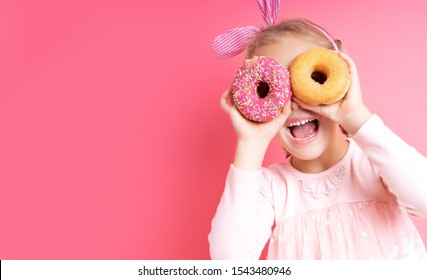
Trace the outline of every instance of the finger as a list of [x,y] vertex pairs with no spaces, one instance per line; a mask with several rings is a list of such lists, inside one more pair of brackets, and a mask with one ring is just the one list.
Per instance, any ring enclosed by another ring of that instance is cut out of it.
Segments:
[[347,54],[343,52],[338,52],[338,55],[346,62],[350,69],[351,68],[356,68],[355,65],[355,64],[351,57]]
[[229,89],[228,91],[227,89],[221,96],[220,100],[220,104],[222,108],[225,112],[229,113],[232,107],[232,106],[229,101],[230,93]]
[[346,63],[348,67],[350,75],[352,76],[352,80],[358,82],[359,79],[358,74],[357,68],[355,63],[351,57],[347,54],[342,52],[339,52],[338,54]]
[[[349,71],[350,77],[350,84],[348,92],[359,92],[360,90],[360,82],[358,73],[357,68],[354,61],[352,60],[350,56],[344,53],[340,52],[339,55],[344,61],[346,61]],[[349,96],[347,95],[343,98],[348,98]]]
[[318,113],[319,113],[321,109],[321,105],[312,105],[308,104],[294,96],[292,97],[292,101],[296,103],[302,108],[306,110],[312,111]]
[[281,124],[282,125],[284,124],[291,113],[291,101],[287,101],[279,114],[276,118],[275,121]]

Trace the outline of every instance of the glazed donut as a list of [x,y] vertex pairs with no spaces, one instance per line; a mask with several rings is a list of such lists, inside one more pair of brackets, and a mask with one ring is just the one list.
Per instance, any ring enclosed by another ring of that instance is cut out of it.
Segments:
[[331,50],[322,48],[314,48],[306,51],[297,57],[291,64],[289,69],[292,89],[292,93],[298,98],[304,102],[311,105],[327,105],[335,103],[344,97],[348,90],[350,83],[349,71],[346,62],[335,52]]
[[273,120],[280,112],[285,104],[291,97],[291,93],[289,73],[281,64],[274,59],[260,56],[261,57],[255,57],[245,60],[244,65],[237,71],[231,89],[234,103],[242,115],[248,119],[258,122],[267,122]]

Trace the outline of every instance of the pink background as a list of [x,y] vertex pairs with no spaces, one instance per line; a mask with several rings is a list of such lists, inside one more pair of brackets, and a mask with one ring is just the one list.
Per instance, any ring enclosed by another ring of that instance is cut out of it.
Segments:
[[[112,1],[0,0],[0,208],[1,218],[0,241],[0,259],[209,259],[207,234],[223,188],[225,176],[233,156],[235,137],[227,116],[219,108],[219,98],[242,61],[242,56],[225,61],[217,60],[209,50],[210,43],[216,35],[234,27],[263,23],[255,0],[217,0],[151,1],[129,0]],[[390,1],[349,1],[335,0],[313,1],[283,1],[280,17],[307,17],[319,23],[344,42],[347,51],[358,64],[366,103],[398,134],[422,153],[427,156],[425,66],[427,62],[427,4],[422,0]],[[266,166],[284,156],[275,142],[268,151]],[[427,220],[416,220],[416,224],[427,244]]]

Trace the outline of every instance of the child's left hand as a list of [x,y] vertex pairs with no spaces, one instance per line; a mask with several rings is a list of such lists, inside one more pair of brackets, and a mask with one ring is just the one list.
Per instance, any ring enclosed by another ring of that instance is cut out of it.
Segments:
[[328,118],[340,124],[349,134],[354,135],[364,123],[372,114],[364,104],[362,98],[362,93],[360,85],[359,78],[354,61],[345,53],[339,52],[338,55],[347,63],[350,75],[350,86],[348,91],[344,97],[336,103],[329,105],[320,105],[316,106],[307,104],[295,97],[292,99],[303,108],[312,111]]

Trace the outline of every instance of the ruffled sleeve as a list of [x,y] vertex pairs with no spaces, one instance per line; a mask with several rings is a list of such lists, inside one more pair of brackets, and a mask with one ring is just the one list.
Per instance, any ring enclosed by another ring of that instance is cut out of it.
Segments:
[[353,138],[362,149],[377,170],[379,174],[391,193],[395,195],[400,205],[403,206],[410,215],[420,217],[427,217],[427,159],[414,148],[405,142],[388,128],[377,115],[373,115],[358,131]]
[[250,171],[238,169],[231,165],[227,176],[225,188],[212,223],[211,231],[208,237],[210,245],[210,253],[212,259],[259,259],[262,251],[271,234],[272,228],[274,221],[274,212],[271,191],[271,174],[267,169],[263,169],[255,171]]

